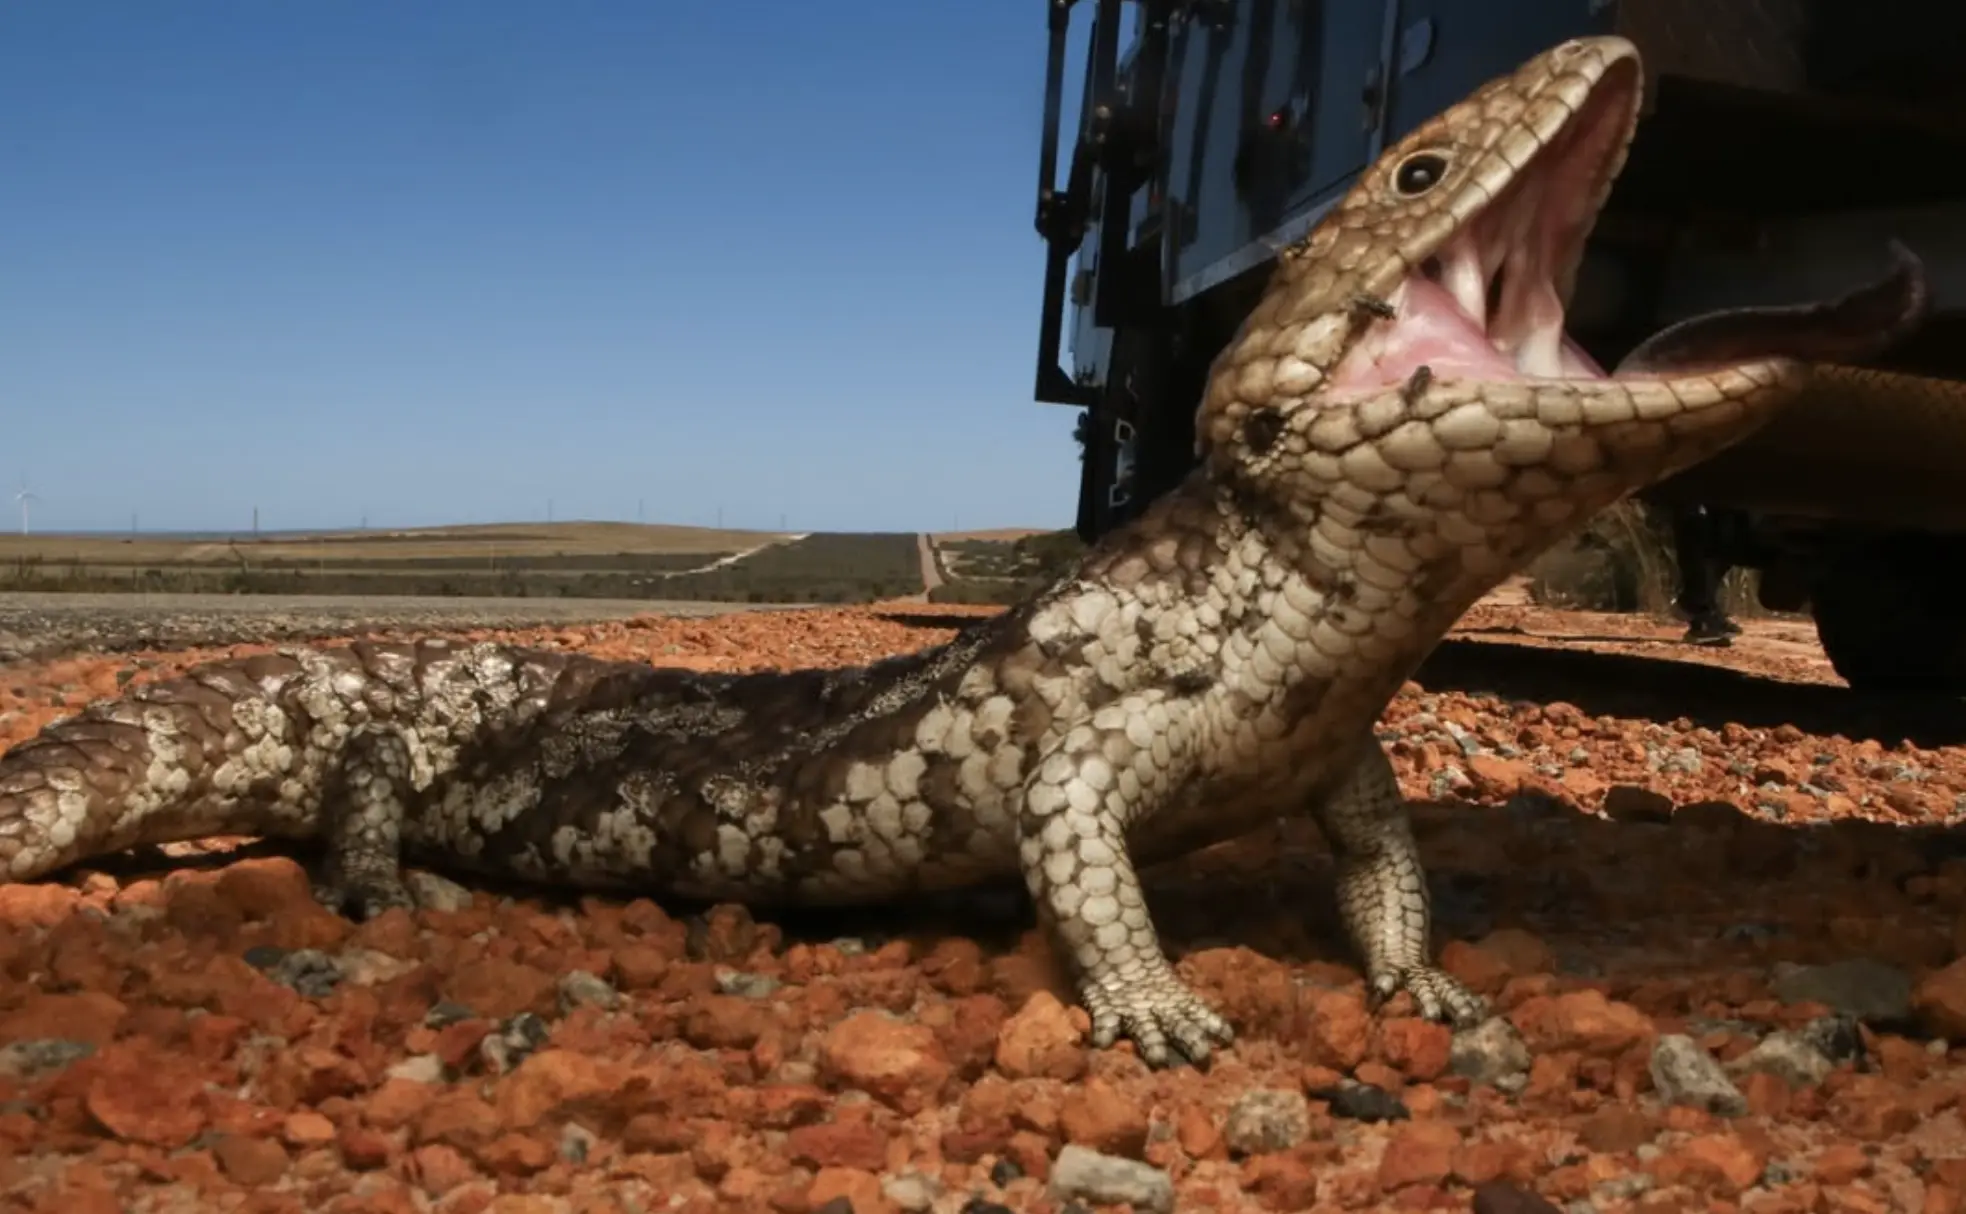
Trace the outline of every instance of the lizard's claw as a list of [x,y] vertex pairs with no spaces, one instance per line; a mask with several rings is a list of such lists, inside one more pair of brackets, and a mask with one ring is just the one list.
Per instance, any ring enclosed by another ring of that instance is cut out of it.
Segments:
[[1080,994],[1092,1021],[1091,1040],[1100,1049],[1111,1045],[1123,1034],[1134,1042],[1143,1061],[1157,1069],[1171,1063],[1170,1042],[1191,1064],[1205,1064],[1214,1046],[1231,1044],[1235,1034],[1226,1020],[1187,987],[1163,964],[1146,975],[1111,973],[1085,983]]
[[1468,1027],[1486,1018],[1489,1010],[1485,1001],[1443,970],[1429,966],[1412,966],[1371,975],[1367,985],[1369,1003],[1375,1011],[1402,989],[1413,995],[1423,1018],[1457,1027]]

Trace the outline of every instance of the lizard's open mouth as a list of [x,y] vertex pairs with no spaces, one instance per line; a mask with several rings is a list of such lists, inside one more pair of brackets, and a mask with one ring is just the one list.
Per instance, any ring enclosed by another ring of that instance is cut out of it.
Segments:
[[[1564,330],[1565,315],[1583,247],[1613,177],[1622,164],[1638,101],[1640,74],[1634,59],[1611,61],[1575,109],[1490,199],[1491,183],[1444,181],[1456,193],[1440,210],[1467,215],[1387,296],[1394,314],[1372,328],[1344,359],[1332,386],[1339,390],[1405,382],[1423,364],[1435,378],[1497,380],[1574,378],[1605,379],[1605,372]],[[1409,163],[1428,153],[1422,151],[1406,157]]]
[[[1739,308],[1680,321],[1633,350],[1608,374],[1565,330],[1566,313],[1587,239],[1624,159],[1639,103],[1641,76],[1635,58],[1610,60],[1582,98],[1504,182],[1442,180],[1453,192],[1438,209],[1438,220],[1461,217],[1442,237],[1439,223],[1404,250],[1413,267],[1385,296],[1388,309],[1342,359],[1329,385],[1336,394],[1369,393],[1407,382],[1423,368],[1432,380],[1539,381],[1659,380],[1785,357],[1824,361],[1864,358],[1896,340],[1921,316],[1927,298],[1922,268],[1906,249],[1893,245],[1894,266],[1884,278],[1841,299],[1799,306]],[[1489,149],[1501,152],[1511,135],[1521,143],[1540,116],[1533,107]],[[1426,153],[1422,148],[1392,168],[1393,178]]]

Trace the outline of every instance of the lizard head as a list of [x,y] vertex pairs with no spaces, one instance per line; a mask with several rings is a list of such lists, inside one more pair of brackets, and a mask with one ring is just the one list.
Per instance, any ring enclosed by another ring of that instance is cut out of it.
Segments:
[[1387,533],[1384,560],[1431,563],[1422,548],[1503,573],[1609,504],[1743,439],[1804,386],[1807,359],[1868,350],[1902,332],[1924,305],[1923,279],[1907,253],[1893,278],[1829,305],[1736,311],[1674,325],[1607,373],[1564,333],[1564,319],[1587,238],[1622,166],[1639,117],[1642,76],[1637,50],[1623,38],[1594,37],[1559,44],[1410,132],[1367,170],[1303,241],[1282,251],[1263,296],[1215,362],[1196,420],[1198,449],[1214,477],[1266,511],[1311,525],[1314,547],[1366,544],[1365,517]]

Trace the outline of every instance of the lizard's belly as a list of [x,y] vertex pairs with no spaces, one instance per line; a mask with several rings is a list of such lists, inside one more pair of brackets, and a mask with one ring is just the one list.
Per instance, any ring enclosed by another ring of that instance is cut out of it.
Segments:
[[689,773],[642,770],[592,772],[585,778],[544,778],[523,769],[493,779],[449,780],[428,791],[403,830],[405,850],[457,869],[570,887],[756,903],[824,904],[879,901],[912,892],[954,887],[1016,872],[1016,808],[1026,759],[1019,748],[1008,743],[955,753],[909,747],[876,757],[814,756],[752,778],[721,770],[693,778]]

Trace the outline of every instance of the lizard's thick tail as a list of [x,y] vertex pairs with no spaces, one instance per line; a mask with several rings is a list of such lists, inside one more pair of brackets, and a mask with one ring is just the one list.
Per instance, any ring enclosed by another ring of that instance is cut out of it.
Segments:
[[308,797],[299,794],[310,762],[301,727],[279,706],[280,694],[302,668],[290,658],[266,656],[211,663],[179,678],[134,689],[121,698],[97,702],[0,755],[0,881],[31,880],[85,859],[139,844],[168,842],[217,834],[305,835]]

